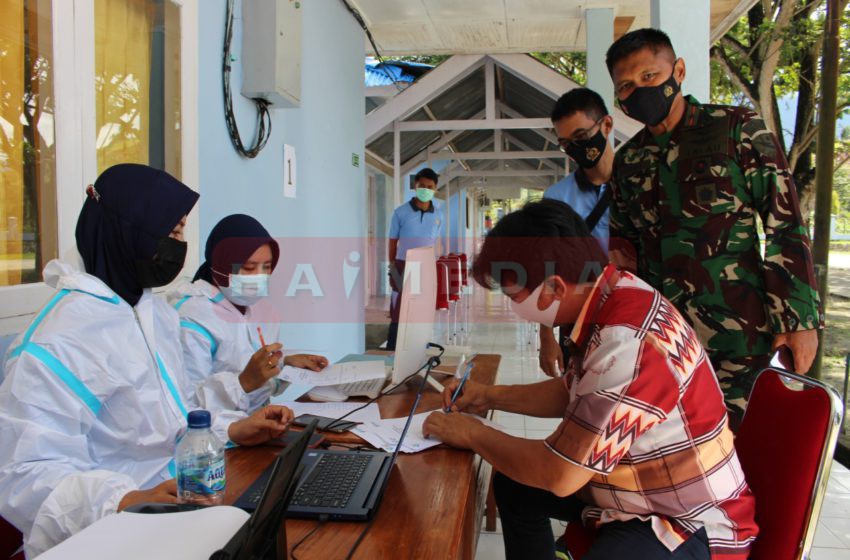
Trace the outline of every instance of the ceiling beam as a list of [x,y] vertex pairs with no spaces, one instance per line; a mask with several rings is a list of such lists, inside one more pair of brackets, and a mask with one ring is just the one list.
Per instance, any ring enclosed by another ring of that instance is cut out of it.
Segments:
[[440,152],[432,155],[432,159],[437,160],[518,160],[531,159],[554,158],[566,158],[565,154],[559,151],[553,151],[516,151],[494,152],[456,152],[452,153]]
[[[499,103],[499,110],[514,120],[525,119],[526,117],[516,110],[503,103]],[[548,130],[544,129],[530,129],[535,133],[551,143],[557,145],[557,137]],[[547,128],[551,129],[553,127],[550,120]]]
[[[517,139],[512,135],[507,135],[509,143],[512,143],[516,146],[524,150],[531,151],[536,151],[531,147],[523,142]],[[542,160],[542,162],[545,166],[551,169],[557,170],[559,172],[563,172],[563,169],[548,159]]]
[[392,176],[394,172],[393,166],[388,162],[370,150],[366,148],[366,163],[387,175]]
[[398,123],[399,129],[403,132],[436,131],[451,130],[491,130],[498,129],[502,130],[521,129],[544,129],[553,127],[551,121],[546,118],[526,118],[492,119],[486,119],[474,120],[453,120],[431,121],[403,121]]
[[739,19],[755,5],[758,0],[741,0],[729,13],[726,17],[721,20],[710,32],[710,43],[712,44],[717,41],[731,29]]
[[[418,152],[402,165],[402,173],[407,173],[420,164],[428,161],[429,155],[429,149],[432,153],[444,148],[457,137],[468,131],[459,130],[446,133],[442,137]],[[483,110],[470,117],[473,119],[480,119],[485,115]]]
[[456,171],[452,173],[454,178],[465,177],[552,177],[554,172],[545,170],[514,170],[508,169],[506,170],[484,170]]
[[[519,78],[547,95],[553,99],[557,99],[566,92],[580,86],[575,82],[555,71],[539,61],[528,55],[522,54],[495,54],[490,56],[495,62]],[[630,118],[619,108],[615,106],[613,113],[615,129],[626,139],[630,138],[643,128],[643,124]]]
[[[428,104],[427,104],[422,107],[427,116],[433,121],[437,121],[438,119],[430,108]],[[458,151],[451,141],[446,145],[451,152],[455,153]],[[465,161],[461,160],[459,162],[464,169],[469,170],[469,165]],[[429,158],[430,158],[430,154],[426,154]],[[443,134],[447,134],[444,131]]]

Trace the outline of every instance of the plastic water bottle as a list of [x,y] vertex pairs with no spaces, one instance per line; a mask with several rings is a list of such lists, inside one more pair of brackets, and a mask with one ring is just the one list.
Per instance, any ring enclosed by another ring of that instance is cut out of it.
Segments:
[[195,410],[188,413],[188,430],[177,446],[175,454],[177,473],[178,499],[183,503],[192,503],[210,505],[221,503],[224,495],[226,482],[224,446],[211,431],[211,414],[205,410]]

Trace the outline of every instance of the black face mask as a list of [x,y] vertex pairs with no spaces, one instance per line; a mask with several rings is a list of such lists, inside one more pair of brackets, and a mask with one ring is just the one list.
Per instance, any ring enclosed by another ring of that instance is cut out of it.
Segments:
[[629,97],[619,102],[620,105],[629,116],[649,126],[657,126],[668,116],[677,93],[681,90],[672,73],[670,78],[660,85],[635,88]]
[[577,140],[570,142],[565,149],[568,156],[576,162],[581,168],[586,169],[595,167],[599,162],[607,146],[607,140],[602,132],[600,128],[595,135],[586,140]]
[[183,268],[187,251],[187,243],[167,236],[159,240],[155,256],[148,260],[136,260],[136,276],[141,288],[153,288],[167,285],[175,279]]

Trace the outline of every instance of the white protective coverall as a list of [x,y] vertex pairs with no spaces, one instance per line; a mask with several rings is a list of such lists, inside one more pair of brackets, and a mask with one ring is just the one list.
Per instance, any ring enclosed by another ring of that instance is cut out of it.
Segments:
[[[273,308],[267,304],[265,298],[247,308],[244,315],[229,301],[219,289],[203,279],[184,283],[168,294],[168,300],[179,313],[185,370],[192,383],[199,385],[216,372],[227,371],[242,372],[252,355],[262,346],[257,328],[261,327],[266,343],[271,344],[279,341],[280,326]],[[248,394],[249,399],[247,407],[239,409],[250,413],[265,405],[273,393],[280,392],[286,382],[273,378],[260,388]]]
[[114,293],[103,281],[66,262],[54,260],[44,270],[45,283],[59,290],[7,352],[6,376],[0,388],[0,514],[23,532],[27,558],[36,556],[102,517],[115,512],[123,496],[132,490],[149,489],[175,476],[173,458],[177,439],[185,429],[187,411],[204,407],[213,414],[213,432],[225,443],[229,424],[246,416],[234,410],[248,400],[232,371],[213,376],[195,390],[184,372],[178,315],[166,301],[145,290],[135,309]]

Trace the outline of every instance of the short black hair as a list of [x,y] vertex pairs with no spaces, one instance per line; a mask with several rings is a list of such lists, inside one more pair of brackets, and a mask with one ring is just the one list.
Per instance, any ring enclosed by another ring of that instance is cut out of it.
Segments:
[[606,54],[606,64],[610,75],[616,63],[626,58],[632,54],[643,49],[648,48],[655,54],[662,50],[669,50],[675,59],[675,51],[668,35],[664,32],[658,29],[650,28],[642,28],[625,34],[614,42],[609,48]]
[[584,112],[587,116],[595,121],[609,114],[604,101],[600,95],[591,89],[585,88],[576,88],[567,92],[557,100],[550,116],[552,122],[556,123],[563,118],[569,117],[579,111]]
[[507,282],[532,291],[548,277],[556,275],[571,284],[595,280],[608,261],[607,255],[588,229],[584,220],[568,205],[555,199],[545,199],[528,203],[522,208],[503,217],[486,237],[482,248],[473,264],[473,276],[477,283],[486,288],[493,289]]
[[428,179],[433,181],[436,185],[439,179],[439,175],[431,168],[423,168],[415,174],[414,179],[414,183],[422,179]]

